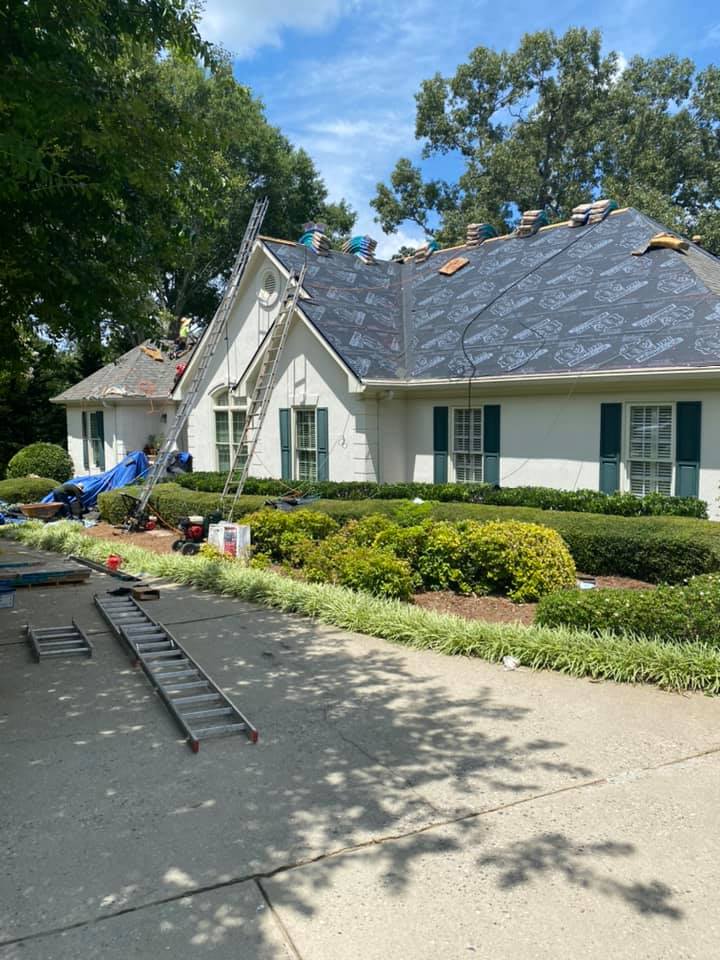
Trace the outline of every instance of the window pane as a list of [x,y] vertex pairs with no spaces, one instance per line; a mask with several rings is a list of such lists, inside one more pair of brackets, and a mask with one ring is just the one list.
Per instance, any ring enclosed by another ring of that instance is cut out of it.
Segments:
[[478,454],[467,454],[457,453],[454,458],[455,462],[455,472],[457,482],[464,483],[477,483],[482,482],[482,456]]
[[317,480],[317,456],[316,451],[298,450],[298,480],[313,481]]
[[631,461],[629,470],[630,476],[630,491],[637,496],[644,496],[650,493],[659,493],[670,495],[672,490],[672,463],[659,461]]
[[218,470],[222,472],[230,470],[230,448],[229,444],[217,444],[217,456]]
[[244,427],[246,416],[245,411],[232,410],[232,430],[233,434],[232,439],[233,443],[237,444],[241,438]]
[[215,411],[215,435],[216,443],[229,443],[230,439],[229,432],[229,428],[228,413],[224,411]]
[[296,446],[298,450],[316,450],[316,427],[315,410],[308,411],[296,411]]
[[672,406],[635,406],[631,407],[630,424],[630,458],[653,460],[672,460]]
[[459,452],[467,452],[482,453],[482,409],[455,409],[454,414],[453,445],[453,450]]
[[225,390],[215,395],[213,399],[214,405],[218,407],[227,407],[229,402],[229,394],[227,390]]

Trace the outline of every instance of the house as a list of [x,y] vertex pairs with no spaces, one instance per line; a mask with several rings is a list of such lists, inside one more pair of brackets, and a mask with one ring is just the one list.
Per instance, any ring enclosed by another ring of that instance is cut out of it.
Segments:
[[[649,245],[663,227],[637,210],[625,208],[589,226],[552,225],[522,239],[514,235],[433,254],[423,262],[367,262],[350,254],[320,255],[300,244],[266,238],[257,240],[229,319],[227,346],[221,341],[187,426],[186,440],[197,470],[226,470],[241,434],[247,402],[288,275],[307,264],[303,293],[279,365],[279,372],[250,472],[310,487],[315,480],[413,481],[488,481],[506,486],[525,485],[701,496],[716,517],[720,478],[720,262],[693,243],[680,250]],[[165,415],[183,397],[199,355],[197,348],[177,384],[169,362],[151,396],[140,396],[105,368],[92,376],[129,392],[89,396],[87,379],[55,400],[67,404],[70,450],[77,464],[94,439],[91,415],[113,410],[113,447],[106,427],[106,461],[162,428],[151,418]],[[148,360],[132,351],[115,366],[142,364],[144,374]],[[439,269],[459,257],[467,263]]]

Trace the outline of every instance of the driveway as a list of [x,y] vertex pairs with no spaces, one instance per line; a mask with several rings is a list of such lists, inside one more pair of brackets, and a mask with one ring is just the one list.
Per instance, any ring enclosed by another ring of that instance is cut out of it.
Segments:
[[[169,627],[261,731],[257,746],[239,737],[207,742],[194,756],[180,738],[171,718],[94,609],[92,597],[118,583],[95,573],[88,584],[18,591],[16,610],[0,610],[0,960],[177,958],[344,960],[467,958],[706,958],[716,955],[720,933],[718,812],[720,773],[720,701],[572,678],[410,650],[221,597],[169,585],[146,609]],[[73,616],[90,634],[96,653],[91,660],[47,660],[36,666],[22,637],[22,624],[67,624]],[[3,561],[34,552],[3,541]]]

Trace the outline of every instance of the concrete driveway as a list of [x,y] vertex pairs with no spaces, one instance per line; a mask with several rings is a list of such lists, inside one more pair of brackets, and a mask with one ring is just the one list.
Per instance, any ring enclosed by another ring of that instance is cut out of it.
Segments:
[[[87,585],[18,591],[16,610],[0,612],[0,960],[175,958],[346,960],[466,958],[708,958],[717,955],[720,921],[717,891],[720,878],[720,701],[580,680],[414,651],[209,594],[169,586],[146,609],[167,624],[261,730],[257,746],[239,738],[214,740],[193,756],[141,673],[135,671],[93,607],[92,596],[118,583],[96,574]],[[32,662],[21,626],[66,624],[73,616],[92,634],[94,659]],[[33,552],[3,541],[3,560]]]

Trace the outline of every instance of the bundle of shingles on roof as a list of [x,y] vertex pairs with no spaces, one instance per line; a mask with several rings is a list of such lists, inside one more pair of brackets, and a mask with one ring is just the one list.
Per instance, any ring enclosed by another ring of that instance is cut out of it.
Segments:
[[469,223],[466,229],[466,241],[465,245],[469,247],[475,247],[480,245],[486,240],[491,239],[497,236],[497,232],[491,224],[485,223]]
[[528,237],[535,234],[542,227],[548,225],[548,219],[546,211],[543,209],[525,211],[522,215],[521,220],[515,232],[518,238]]
[[424,263],[433,253],[439,249],[439,245],[437,241],[433,239],[429,240],[423,245],[417,249],[413,257],[414,263]]
[[568,227],[576,227],[598,223],[605,219],[613,209],[617,209],[617,204],[614,200],[608,199],[600,199],[590,203],[585,203],[574,207],[568,223]]
[[342,252],[356,255],[361,260],[367,264],[373,264],[375,261],[375,252],[377,245],[377,241],[366,235],[362,236],[358,235],[347,240],[343,243]]
[[303,233],[298,242],[310,248],[317,254],[321,256],[327,256],[330,252],[330,241],[326,233],[327,227],[322,223],[308,222],[303,225]]

